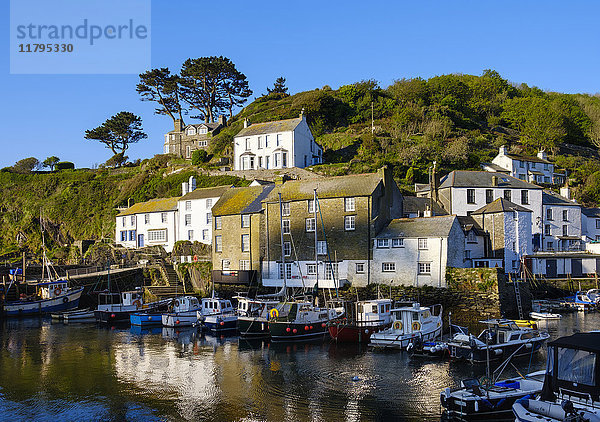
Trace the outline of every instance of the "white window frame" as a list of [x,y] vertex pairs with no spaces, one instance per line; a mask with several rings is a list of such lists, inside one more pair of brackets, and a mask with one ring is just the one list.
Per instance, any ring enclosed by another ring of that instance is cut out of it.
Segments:
[[191,206],[192,204],[190,200],[186,200],[185,203],[185,211],[191,211]]
[[144,216],[144,223],[146,224],[150,224],[150,214],[146,213]]
[[327,255],[327,242],[323,240],[319,240],[318,242],[317,240],[317,255]]
[[397,248],[404,247],[404,238],[393,238],[392,241],[392,248]]
[[354,215],[350,215],[348,216],[344,216],[344,225],[345,231],[354,231],[355,229],[355,222],[356,216]]
[[208,198],[207,200],[206,198],[206,206],[205,204],[206,209],[211,209],[213,204],[212,205],[213,200],[212,198]]
[[192,230],[188,230],[188,239],[186,240],[191,241],[195,240],[194,239],[194,231]]
[[250,260],[244,259],[240,260],[239,261],[239,270],[246,271],[250,270]]
[[396,270],[396,263],[394,262],[382,262],[382,272],[395,272]]
[[184,217],[184,225],[187,226],[191,226],[191,218],[192,218],[191,214],[185,214]]
[[290,234],[291,230],[290,221],[289,219],[286,219],[282,220],[282,233],[285,234]]
[[292,251],[291,242],[285,240],[283,246],[284,256],[291,256]]
[[421,250],[427,250],[428,248],[428,239],[426,238],[418,238],[418,249]]
[[354,212],[356,209],[356,205],[355,207],[356,202],[355,197],[348,197],[344,198],[344,204],[345,212]]
[[390,239],[381,238],[377,238],[379,239],[376,239],[376,247],[379,248],[389,248],[390,246]]
[[358,274],[364,274],[365,272],[365,263],[356,263],[355,266],[355,272]]
[[241,227],[244,228],[249,228],[250,226],[250,214],[242,214],[241,217]]
[[167,221],[167,213],[163,212],[162,214],[161,212],[161,221],[162,223],[166,223]]
[[250,250],[250,235],[248,234],[242,234],[241,237],[241,251],[244,252],[249,252]]
[[215,229],[218,230],[222,228],[222,220],[221,216],[216,216],[214,220],[215,225]]
[[289,216],[291,215],[290,206],[290,202],[282,202],[282,216]]
[[312,263],[307,263],[306,265],[306,269],[307,275],[316,275],[317,265],[318,264]]
[[418,275],[431,275],[431,263],[429,262],[418,262]]
[[309,199],[307,205],[308,214],[309,213],[314,213],[315,211],[315,200],[313,199]]
[[216,237],[215,235],[215,243],[214,241],[215,247],[215,252],[222,252],[222,237],[221,235],[217,235]]
[[316,228],[316,221],[314,217],[310,217],[305,219],[305,231],[308,232],[315,232]]

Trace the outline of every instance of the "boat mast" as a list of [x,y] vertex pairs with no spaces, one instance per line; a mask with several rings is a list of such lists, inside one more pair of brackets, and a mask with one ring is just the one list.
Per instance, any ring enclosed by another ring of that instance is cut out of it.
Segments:
[[313,194],[313,200],[314,204],[313,208],[314,214],[314,226],[315,224],[314,230],[315,234],[314,239],[315,257],[316,279],[317,297],[318,297],[318,277],[319,273],[318,268],[318,242],[317,219],[317,190],[315,187]]
[[284,247],[283,224],[283,213],[282,196],[280,191],[278,195],[279,199],[280,223],[280,234],[281,252],[282,262],[283,284],[282,289],[284,294],[284,298],[287,299],[287,284],[286,269],[285,254]]

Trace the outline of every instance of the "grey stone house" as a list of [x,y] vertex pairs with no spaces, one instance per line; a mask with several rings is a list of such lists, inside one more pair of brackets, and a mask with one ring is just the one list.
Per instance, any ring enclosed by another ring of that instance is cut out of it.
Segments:
[[213,136],[217,135],[226,124],[226,120],[224,116],[220,116],[217,122],[213,123],[201,123],[184,125],[182,120],[175,120],[174,129],[165,134],[165,138],[163,150],[164,154],[174,154],[180,157],[189,159],[192,155],[193,151],[202,149],[206,150],[210,145],[211,140]]

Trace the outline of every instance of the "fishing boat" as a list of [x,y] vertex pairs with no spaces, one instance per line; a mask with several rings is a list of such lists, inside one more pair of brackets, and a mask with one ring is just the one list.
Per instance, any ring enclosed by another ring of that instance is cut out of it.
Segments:
[[119,293],[114,293],[107,291],[98,293],[98,308],[93,312],[98,322],[105,323],[130,323],[130,314],[142,309],[144,302],[142,292],[137,290]]
[[197,297],[191,296],[183,296],[181,297],[175,298],[169,306],[169,312],[162,314],[162,325],[166,327],[175,327],[192,326],[198,322],[197,312],[202,309]]
[[391,309],[392,303],[392,299],[377,299],[371,300],[345,303],[345,317],[340,319],[333,320],[328,323],[328,330],[331,338],[337,342],[369,343],[372,334],[383,330],[390,327],[392,323]]
[[321,308],[313,305],[311,301],[303,300],[298,300],[294,301],[287,301],[282,303],[270,311],[268,327],[271,338],[274,342],[307,340],[319,338],[323,338],[328,335],[327,324],[343,315],[343,311],[338,310],[331,308]]
[[575,295],[570,297],[566,298],[565,302],[564,302],[567,307],[573,308],[580,311],[587,311],[596,309],[598,303],[594,300],[588,296],[588,292],[577,291]]
[[144,312],[135,312],[130,315],[130,321],[131,325],[143,327],[162,326],[162,313],[158,312],[142,311]]
[[69,310],[77,308],[84,288],[69,288],[67,280],[54,280],[45,282],[35,283],[36,293],[32,296],[27,296],[23,295],[19,300],[5,303],[3,309],[4,315],[12,317],[38,315]]
[[479,322],[488,326],[478,336],[462,334],[457,334],[447,343],[451,358],[464,359],[474,363],[479,362],[485,362],[489,360],[504,359],[517,351],[516,356],[526,355],[539,350],[544,342],[549,338],[549,334],[544,331],[518,327],[514,321],[506,319],[488,319]]
[[237,323],[237,328],[241,337],[248,338],[261,338],[269,336],[268,321],[269,313],[272,309],[277,307],[280,301],[276,300],[269,300],[253,299],[238,296],[234,298],[238,301],[237,314],[238,314]]
[[543,312],[530,312],[530,318],[537,320],[559,320],[563,317],[560,314]]
[[208,298],[203,298],[202,301],[201,308],[196,312],[198,322],[204,328],[215,331],[235,329],[237,326],[237,315],[235,314],[235,310],[230,300],[226,299],[221,299],[215,296],[213,291],[213,296]]
[[396,308],[391,310],[392,318],[392,323],[391,327],[371,335],[369,346],[374,348],[387,349],[405,349],[414,347],[416,343],[425,343],[433,340],[441,335],[442,327],[442,306],[438,304],[430,307],[424,307],[415,302],[410,306]]
[[547,365],[543,388],[539,398],[524,398],[515,402],[512,407],[514,416],[518,422],[556,422],[561,421],[584,422],[600,422],[600,332],[590,332],[588,333],[577,333],[570,336],[560,338],[548,343]]

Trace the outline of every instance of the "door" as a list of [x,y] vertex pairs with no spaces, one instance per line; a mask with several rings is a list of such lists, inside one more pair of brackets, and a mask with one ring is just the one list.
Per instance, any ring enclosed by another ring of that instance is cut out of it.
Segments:
[[139,248],[144,247],[144,236],[143,234],[139,234],[138,237],[138,243],[137,247]]
[[547,259],[546,262],[546,277],[552,277],[550,278],[556,277],[557,273],[557,263],[556,259]]
[[577,277],[581,277],[582,275],[582,259],[578,258],[580,259],[571,259],[571,270],[572,276]]

